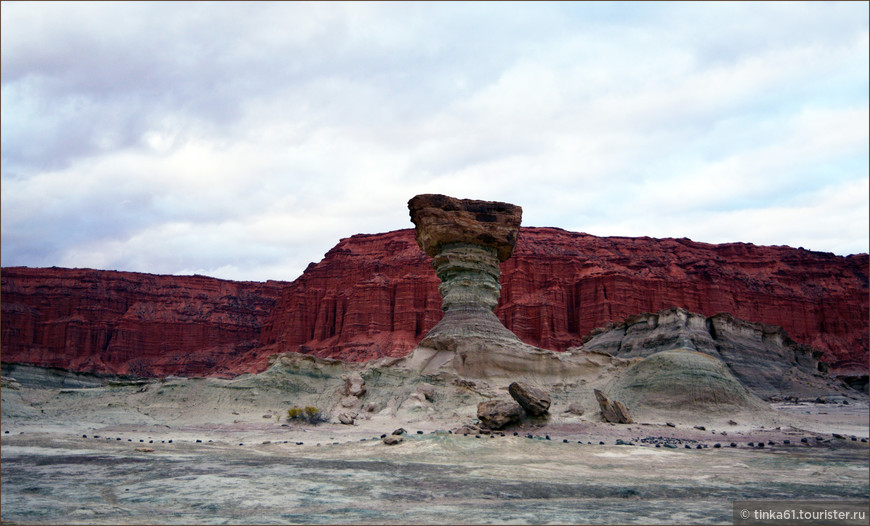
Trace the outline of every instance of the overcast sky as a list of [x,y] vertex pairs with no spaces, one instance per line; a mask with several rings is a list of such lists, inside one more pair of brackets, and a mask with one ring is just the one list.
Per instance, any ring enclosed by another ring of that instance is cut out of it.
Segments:
[[788,245],[844,255],[868,251],[868,141],[868,3],[590,3],[310,3],[2,2],[2,14],[2,265],[86,267],[166,274],[201,274],[239,280],[292,280],[345,236],[411,228],[406,202],[420,192],[509,202],[523,206],[525,226],[552,226],[602,236],[688,237],[697,241]]

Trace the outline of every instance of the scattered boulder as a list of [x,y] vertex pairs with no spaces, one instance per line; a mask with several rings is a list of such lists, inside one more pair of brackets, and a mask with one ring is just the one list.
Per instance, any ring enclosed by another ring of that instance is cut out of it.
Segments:
[[353,396],[358,398],[365,394],[366,390],[365,382],[361,375],[357,372],[341,376],[345,383],[343,391],[342,391],[345,396]]
[[634,423],[630,416],[627,408],[620,402],[616,400],[611,400],[599,390],[595,388],[594,392],[600,408],[602,416],[606,422],[615,423],[628,424]]
[[396,435],[388,435],[382,438],[383,443],[387,445],[395,445],[399,444],[403,442],[403,437]]
[[403,428],[398,428],[392,432],[392,435],[399,436],[407,433],[407,431]]
[[435,394],[435,387],[428,383],[422,383],[417,387],[416,393],[421,394],[426,401],[433,401]]
[[9,377],[0,377],[0,386],[8,388],[14,390],[21,390],[21,385],[15,378]]
[[577,403],[571,403],[568,408],[563,412],[573,414],[578,416],[582,416],[585,412],[585,410],[581,404]]
[[155,450],[152,448],[144,447],[141,447],[134,449],[138,452],[152,452]]
[[551,404],[551,400],[547,393],[540,389],[536,388],[524,383],[514,382],[509,385],[508,391],[511,396],[529,415],[536,416],[540,416],[547,413]]
[[345,412],[338,414],[338,418],[341,424],[348,425],[353,425],[356,417],[354,413]]
[[345,408],[357,408],[361,406],[361,402],[357,397],[348,395],[343,397],[340,402],[340,405]]
[[490,429],[500,429],[511,423],[520,419],[523,414],[523,408],[512,400],[490,400],[479,403],[477,414],[478,418],[483,425]]
[[465,424],[465,425],[452,429],[451,432],[456,435],[467,435],[471,434],[472,435],[479,434],[479,428],[472,424]]

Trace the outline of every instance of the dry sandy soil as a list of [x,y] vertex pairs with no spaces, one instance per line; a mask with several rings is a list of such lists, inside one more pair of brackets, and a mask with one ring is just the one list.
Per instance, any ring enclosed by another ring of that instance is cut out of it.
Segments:
[[[306,393],[302,383],[280,383],[267,375],[230,381],[179,379],[138,383],[49,378],[37,370],[18,370],[20,385],[4,384],[2,391],[2,511],[2,523],[109,524],[450,523],[575,523],[731,523],[733,500],[806,499],[868,501],[868,409],[866,397],[855,397],[850,404],[779,404],[761,419],[736,419],[737,424],[715,423],[696,430],[697,415],[674,421],[672,427],[656,421],[625,425],[604,424],[593,410],[579,416],[562,412],[567,401],[556,398],[551,419],[526,422],[493,435],[461,436],[448,431],[473,419],[476,405],[455,394],[443,396],[443,403],[389,406],[396,391],[384,395],[383,409],[361,414],[354,424],[287,422],[286,407],[326,401],[323,389]],[[400,427],[408,430],[402,443],[388,447],[380,437]],[[369,382],[372,393],[389,381]]]

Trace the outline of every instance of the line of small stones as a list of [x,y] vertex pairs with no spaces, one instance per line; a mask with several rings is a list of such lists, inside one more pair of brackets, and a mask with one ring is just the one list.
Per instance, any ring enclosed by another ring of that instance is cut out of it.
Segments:
[[[658,436],[660,437],[647,437],[634,440],[616,439],[613,445],[632,446],[639,446],[675,449],[682,446],[686,449],[706,449],[711,447],[715,449],[726,447],[734,448],[743,447],[736,442],[731,442],[725,445],[719,442],[710,445],[693,439],[684,439]],[[868,443],[868,439],[864,437],[847,436],[833,432],[830,438],[819,436],[812,437],[813,441],[806,437],[800,438],[800,444],[809,446],[816,445],[830,445],[834,439],[841,440],[850,439],[854,442]],[[767,446],[792,446],[791,440],[786,439],[778,443],[772,440],[746,443],[746,447],[753,449],[763,449]],[[457,436],[480,438],[487,436],[492,439],[500,437],[508,437],[504,432],[493,432],[485,434],[477,434],[473,435],[466,433]],[[286,440],[282,441],[265,440],[259,445],[278,444],[304,445],[303,441]],[[122,437],[104,437],[95,434],[90,436],[83,434],[80,438],[87,439],[104,439],[108,441],[123,441]],[[552,437],[548,434],[543,435],[523,434],[523,438],[535,440],[551,441]],[[377,441],[389,435],[383,434],[378,437],[360,439],[359,443],[371,440]],[[194,439],[193,443],[213,444],[213,440]],[[585,445],[607,445],[604,441],[599,440],[596,444],[591,441],[586,441]],[[455,434],[451,431],[433,431],[429,434]],[[173,444],[173,439],[159,440],[160,444]],[[148,439],[147,444],[156,444],[158,440]],[[567,438],[563,438],[562,443],[573,443]],[[424,431],[417,430],[416,435],[425,435]],[[577,445],[584,445],[583,440],[576,440]],[[334,440],[330,445],[339,445],[342,443]],[[519,437],[521,433],[513,432],[513,437]],[[145,439],[138,439],[138,443],[145,444]],[[127,442],[134,442],[134,438],[126,438]],[[238,446],[246,446],[242,441]],[[8,429],[4,434],[11,434]],[[24,435],[23,431],[18,435]],[[320,446],[321,442],[315,445]]]

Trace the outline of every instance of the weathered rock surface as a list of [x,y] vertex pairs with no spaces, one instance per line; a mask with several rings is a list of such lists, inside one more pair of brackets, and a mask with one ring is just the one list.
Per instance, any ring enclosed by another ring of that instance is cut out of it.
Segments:
[[[744,410],[757,411],[765,410],[768,406],[739,382],[721,360],[700,352],[685,350],[669,350],[653,354],[635,363],[619,374],[607,390],[609,395],[629,405],[635,413],[660,411],[667,416],[695,414],[714,414],[733,415]],[[596,396],[602,405],[602,413],[608,421],[614,421],[606,412],[601,397],[607,398],[602,392],[596,391]],[[615,408],[618,402],[612,401],[611,406]],[[704,426],[696,426],[699,430],[704,430]]]
[[607,422],[621,424],[631,424],[633,421],[626,407],[622,402],[615,400],[611,400],[600,390],[594,388],[594,394],[599,405],[602,417]]
[[482,425],[490,429],[500,429],[511,423],[520,419],[523,415],[523,411],[522,407],[512,400],[488,400],[478,404],[477,416]]
[[508,390],[512,398],[529,414],[533,416],[540,416],[547,413],[551,404],[551,400],[547,393],[540,389],[534,387],[525,383],[514,382],[509,385]]
[[580,348],[585,350],[606,352],[620,358],[646,357],[664,351],[678,349],[697,351],[721,360],[739,381],[760,397],[767,398],[785,395],[807,397],[829,393],[833,388],[827,374],[820,373],[819,352],[793,341],[781,327],[769,326],[738,319],[729,314],[719,314],[709,317],[689,312],[684,309],[672,308],[653,314],[640,314],[592,332],[590,339]]
[[32,364],[72,370],[143,376],[204,376],[209,375],[228,376],[265,369],[268,356],[258,354],[261,329],[282,292],[283,282],[256,283],[227,281],[201,276],[163,276],[137,273],[80,269],[37,268],[2,268],[2,357],[4,363]]
[[441,282],[438,289],[442,299],[442,309],[446,314],[420,341],[419,346],[440,351],[456,352],[459,347],[470,348],[473,341],[483,352],[493,345],[526,346],[499,321],[493,312],[498,303],[501,288],[499,262],[507,259],[513,250],[521,219],[521,208],[505,203],[457,199],[441,195],[425,194],[412,198],[408,204],[411,218],[415,225],[415,238],[421,249],[434,258],[432,264]]
[[350,374],[341,376],[345,383],[342,394],[346,396],[350,396],[359,398],[365,394],[366,390],[365,382],[361,375],[357,372],[355,372]]
[[415,238],[420,247],[431,257],[436,257],[447,244],[460,243],[484,246],[495,249],[499,261],[506,261],[510,256],[516,242],[522,215],[522,208],[516,205],[499,202],[460,199],[438,194],[422,194],[414,197],[408,203],[411,220],[415,225]]
[[[294,282],[237,283],[203,277],[162,276],[94,270],[2,268],[2,361],[58,367],[70,370],[145,375],[228,375],[264,370],[272,353],[292,351],[350,361],[406,356],[444,315],[431,258],[417,247],[412,228],[380,234],[354,236],[343,240]],[[867,254],[843,256],[786,247],[733,243],[714,245],[679,239],[599,237],[552,228],[521,227],[512,257],[500,265],[501,296],[494,313],[498,321],[529,345],[562,351],[579,345],[592,330],[640,313],[679,307],[710,317],[724,312],[751,322],[782,326],[794,341],[818,349],[833,372],[866,377],[870,336]]]
[[[501,295],[494,315],[526,344],[560,351],[577,345],[594,329],[639,313],[679,307],[708,316],[724,312],[745,320],[783,327],[795,341],[823,351],[822,361],[829,364],[834,372],[866,374],[870,341],[867,253],[845,257],[782,246],[759,246],[745,243],[709,244],[683,239],[599,237],[552,228],[521,227],[512,257],[501,264]],[[282,351],[289,350],[355,361],[407,354],[442,317],[438,278],[431,270],[431,259],[417,247],[412,229],[373,235],[359,235],[344,239],[317,264],[312,264],[300,278],[286,287],[284,295],[263,329],[263,343]]]
[[387,445],[396,445],[402,443],[404,439],[400,436],[394,435],[389,435],[382,438],[383,443]]

